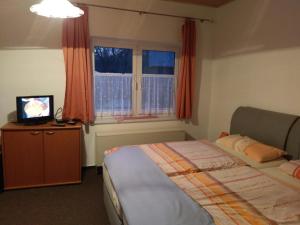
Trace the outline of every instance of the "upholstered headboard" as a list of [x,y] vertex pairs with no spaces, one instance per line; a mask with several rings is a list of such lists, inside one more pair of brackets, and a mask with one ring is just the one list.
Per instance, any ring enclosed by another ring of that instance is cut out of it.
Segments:
[[239,107],[234,113],[232,117],[230,129],[230,134],[240,134],[244,136],[248,136],[263,143],[274,146],[278,148],[286,150],[288,154],[294,158],[292,159],[299,159],[300,145],[300,121],[298,121],[298,116],[281,113],[259,109],[251,107]]
[[300,159],[300,118],[298,118],[295,122],[291,128],[290,132],[288,136],[286,147],[286,150],[291,159]]

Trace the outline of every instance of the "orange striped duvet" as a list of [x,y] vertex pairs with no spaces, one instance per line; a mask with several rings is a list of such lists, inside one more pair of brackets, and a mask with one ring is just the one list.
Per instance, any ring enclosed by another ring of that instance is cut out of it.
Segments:
[[[229,168],[244,165],[246,164],[243,161],[234,156],[233,156],[214,145],[208,141],[203,140],[201,141],[192,141],[172,142],[151,144],[147,144],[135,146],[142,150],[149,157],[160,167],[163,172],[169,176],[177,175],[182,174],[186,174],[192,172],[206,171],[211,170]],[[105,154],[109,154],[119,150],[123,147],[118,147],[112,149],[105,152]]]
[[255,225],[272,224],[300,224],[300,192],[289,188],[274,180],[257,170],[246,166],[231,169],[195,173],[170,177],[179,187],[208,211],[212,216],[217,225],[224,225],[251,224]]

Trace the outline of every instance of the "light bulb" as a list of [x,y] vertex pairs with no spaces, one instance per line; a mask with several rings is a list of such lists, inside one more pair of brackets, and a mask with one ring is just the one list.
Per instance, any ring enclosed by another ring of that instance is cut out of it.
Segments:
[[41,3],[33,5],[30,7],[30,11],[38,15],[47,17],[60,18],[72,18],[79,17],[84,14],[83,10],[73,5],[67,0],[43,0]]

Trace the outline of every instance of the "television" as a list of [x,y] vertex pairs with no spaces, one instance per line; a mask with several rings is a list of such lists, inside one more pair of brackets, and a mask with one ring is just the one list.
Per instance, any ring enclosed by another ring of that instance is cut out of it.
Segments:
[[53,95],[41,95],[39,96],[20,96],[16,97],[17,117],[17,119],[18,123],[31,124],[42,124],[54,119],[53,104],[53,99],[54,99]]

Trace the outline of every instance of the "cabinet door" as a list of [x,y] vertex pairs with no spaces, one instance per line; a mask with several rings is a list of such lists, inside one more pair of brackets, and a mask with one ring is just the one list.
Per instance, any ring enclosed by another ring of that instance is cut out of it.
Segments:
[[5,187],[6,189],[13,188],[24,187],[37,186],[43,184],[44,180],[43,179],[44,175],[43,164],[43,136],[42,131],[3,131],[3,154]]
[[75,129],[73,130],[54,130],[44,131],[44,150],[45,172],[45,184],[56,184],[69,183],[80,182],[81,171],[80,152],[80,129]]

